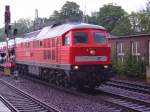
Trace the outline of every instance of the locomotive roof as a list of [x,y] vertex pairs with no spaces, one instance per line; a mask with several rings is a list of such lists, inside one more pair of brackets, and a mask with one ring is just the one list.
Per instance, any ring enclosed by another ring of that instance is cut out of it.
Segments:
[[29,33],[24,34],[24,38],[28,38],[35,37],[39,34],[41,30],[36,30],[38,31],[34,31]]
[[101,26],[95,25],[84,23],[65,23],[67,24],[63,24],[52,28],[51,26],[47,27],[44,27],[39,34],[38,33],[37,39],[41,39],[54,37],[58,37],[71,30],[76,29],[94,29],[107,30],[105,28]]
[[27,42],[35,40],[40,40],[48,38],[57,37],[61,36],[62,35],[71,30],[76,29],[95,29],[106,30],[104,27],[96,25],[84,23],[74,22],[70,22],[72,23],[68,23],[57,26],[54,27],[50,26],[45,27],[40,30],[36,31],[26,34],[25,33],[24,39],[20,42]]
[[[14,46],[14,39],[10,39],[8,42],[8,45],[12,46],[13,44]],[[23,41],[23,38],[22,38],[16,38],[16,43],[20,43],[22,39]],[[0,47],[6,46],[6,42],[4,41],[5,42],[0,42]]]

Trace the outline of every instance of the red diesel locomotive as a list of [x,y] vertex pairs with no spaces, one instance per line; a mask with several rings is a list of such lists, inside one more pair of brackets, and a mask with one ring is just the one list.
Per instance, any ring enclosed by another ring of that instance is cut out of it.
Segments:
[[111,67],[111,63],[110,56],[111,52],[109,44],[107,39],[109,36],[109,34],[105,28],[97,25],[88,24],[84,23],[79,23],[71,22],[73,23],[68,23],[56,26],[52,26],[46,27],[40,30],[25,34],[23,39],[19,42],[16,43],[16,58],[17,68],[20,74],[31,74],[39,77],[57,85],[66,87],[75,86],[87,86],[93,88],[98,86],[102,83],[106,82],[109,78]]

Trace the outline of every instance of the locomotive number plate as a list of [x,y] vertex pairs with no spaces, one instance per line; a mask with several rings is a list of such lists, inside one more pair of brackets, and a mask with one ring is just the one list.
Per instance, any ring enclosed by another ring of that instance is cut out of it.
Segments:
[[99,61],[107,61],[107,56],[75,56],[75,61],[78,62],[86,62]]

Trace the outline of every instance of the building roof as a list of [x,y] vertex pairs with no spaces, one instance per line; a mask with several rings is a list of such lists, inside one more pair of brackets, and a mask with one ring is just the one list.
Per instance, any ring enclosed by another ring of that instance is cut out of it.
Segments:
[[145,37],[146,36],[150,37],[150,33],[146,34],[142,34],[134,35],[120,36],[110,36],[109,39],[118,39],[129,38],[133,38],[138,37],[136,38],[141,37]]

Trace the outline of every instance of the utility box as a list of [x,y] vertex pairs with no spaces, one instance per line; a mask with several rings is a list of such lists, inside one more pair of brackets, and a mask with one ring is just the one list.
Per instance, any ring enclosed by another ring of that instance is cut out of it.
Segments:
[[147,66],[146,69],[146,80],[149,84],[150,82],[150,66]]

